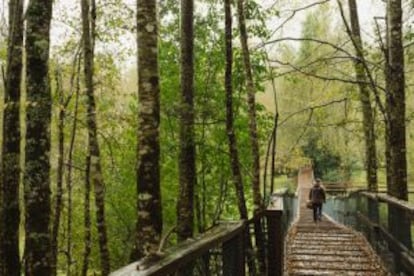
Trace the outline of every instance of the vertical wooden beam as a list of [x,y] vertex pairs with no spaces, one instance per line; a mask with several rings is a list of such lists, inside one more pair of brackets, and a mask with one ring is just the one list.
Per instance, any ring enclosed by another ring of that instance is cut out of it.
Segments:
[[244,243],[245,239],[244,235],[245,231],[243,231],[230,240],[224,243],[222,247],[223,253],[223,276],[245,275],[245,252]]
[[271,204],[266,211],[265,214],[267,222],[268,232],[267,273],[268,276],[279,276],[283,275],[283,260],[284,256],[283,251],[284,246],[283,235],[282,219],[283,211],[283,197],[277,197],[273,199]]

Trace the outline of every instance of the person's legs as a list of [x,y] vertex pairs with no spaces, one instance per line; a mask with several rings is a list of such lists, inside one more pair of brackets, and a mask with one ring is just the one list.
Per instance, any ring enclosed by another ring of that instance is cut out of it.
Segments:
[[318,204],[314,203],[313,202],[312,208],[313,206],[313,218],[314,222],[316,222],[318,218]]
[[314,203],[314,221],[319,220],[321,220],[322,210],[322,204],[320,203]]
[[321,202],[319,209],[319,220],[321,220],[322,216],[322,208],[323,204]]

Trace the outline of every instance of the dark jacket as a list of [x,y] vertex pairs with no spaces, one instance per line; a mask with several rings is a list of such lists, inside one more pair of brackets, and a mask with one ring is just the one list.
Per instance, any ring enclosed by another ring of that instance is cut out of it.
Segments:
[[318,185],[316,185],[312,187],[309,194],[309,200],[313,201],[311,202],[314,203],[324,203],[326,199],[325,193],[324,189],[320,186]]

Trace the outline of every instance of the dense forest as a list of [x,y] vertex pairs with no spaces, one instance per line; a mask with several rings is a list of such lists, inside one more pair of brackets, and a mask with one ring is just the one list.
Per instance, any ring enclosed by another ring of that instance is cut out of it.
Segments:
[[[414,18],[414,2],[406,0],[312,0],[307,1],[275,0],[78,0],[9,0],[2,2],[0,32],[1,96],[0,237],[0,275],[106,275],[131,261],[158,253],[160,245],[168,247],[205,231],[221,220],[247,219],[262,211],[270,194],[280,188],[295,190],[295,176],[300,167],[312,165],[316,176],[327,182],[347,182],[374,192],[383,191],[402,200],[411,200],[409,191],[414,191],[414,175],[410,169],[414,163],[414,127],[410,126],[414,111],[411,73],[414,56],[412,22]],[[256,242],[261,243],[262,229],[260,223],[254,226]]]

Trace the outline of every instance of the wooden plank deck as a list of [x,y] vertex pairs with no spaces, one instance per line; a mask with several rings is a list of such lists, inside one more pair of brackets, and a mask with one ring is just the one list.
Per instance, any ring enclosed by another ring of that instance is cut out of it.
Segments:
[[298,180],[298,187],[300,206],[298,219],[289,231],[286,242],[285,275],[374,275],[372,276],[391,275],[384,268],[380,260],[362,234],[356,232],[351,229],[332,221],[328,217],[323,216],[322,221],[317,223],[313,223],[312,211],[305,206],[312,183],[312,171],[309,169],[303,169],[299,175]]

